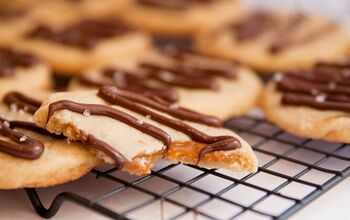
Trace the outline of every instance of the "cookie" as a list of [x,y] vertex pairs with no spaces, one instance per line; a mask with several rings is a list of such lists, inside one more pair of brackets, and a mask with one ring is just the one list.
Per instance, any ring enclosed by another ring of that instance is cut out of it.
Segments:
[[133,29],[126,25],[120,19],[111,18],[88,19],[79,21],[62,28],[57,28],[45,25],[40,25],[34,28],[30,31],[26,33],[24,38],[14,43],[15,45],[28,50],[34,52],[49,63],[58,74],[69,75],[80,74],[85,68],[107,62],[112,59],[118,59],[118,57],[125,57],[130,56],[146,49],[149,47],[150,41],[148,36]]
[[236,1],[230,0],[207,0],[203,1],[197,0],[170,0],[166,1],[158,0],[131,0],[129,4],[120,12],[122,17],[130,24],[145,31],[151,32],[159,36],[190,36],[202,29],[207,29],[208,27],[215,26],[228,20],[236,18],[241,12],[241,6]]
[[29,11],[28,7],[19,7],[19,5],[12,4],[11,5],[9,1],[1,1],[0,4],[0,42],[5,43],[12,40],[12,39],[17,38],[27,31],[31,27],[32,21],[28,19],[28,11]]
[[340,26],[325,19],[317,17],[310,17],[297,14],[278,14],[271,12],[254,11],[246,14],[240,19],[225,25],[199,35],[196,39],[196,45],[202,52],[223,57],[236,59],[259,71],[266,73],[273,73],[276,71],[284,71],[296,68],[311,68],[316,62],[321,61],[329,62],[343,59],[349,46],[349,38],[347,32]]
[[[74,180],[84,175],[94,167],[100,164],[102,161],[98,159],[79,143],[67,143],[66,139],[58,135],[54,135],[35,125],[33,121],[33,112],[40,107],[41,102],[16,92],[6,94],[0,108],[0,189],[32,188],[33,187],[45,187],[59,184]],[[43,96],[39,92],[37,96]],[[31,92],[35,94],[38,92]]]
[[0,97],[5,93],[11,90],[16,89],[20,91],[29,91],[33,89],[48,89],[51,85],[51,81],[49,68],[39,58],[32,54],[19,50],[11,48],[0,48]]
[[96,88],[105,85],[116,85],[121,88],[127,88],[137,92],[141,91],[145,94],[157,97],[167,102],[185,107],[204,114],[211,114],[223,119],[243,114],[250,110],[255,104],[261,91],[262,85],[258,77],[249,69],[233,61],[207,56],[192,50],[187,50],[174,47],[168,47],[162,51],[153,51],[140,56],[137,60],[126,62],[121,60],[112,67],[106,67],[95,70],[91,70],[71,82],[70,90],[78,90]]
[[32,18],[38,23],[50,24],[57,25],[68,24],[82,19],[83,18],[96,18],[110,16],[117,14],[123,7],[127,2],[127,0],[87,0],[71,1],[53,0],[49,0],[51,1],[46,1],[36,4],[30,12]]
[[275,75],[276,80],[269,83],[262,98],[261,105],[268,120],[269,120],[288,132],[304,137],[310,138],[321,139],[334,142],[350,143],[350,92],[349,88],[350,84],[350,65],[346,64],[333,64],[319,63],[310,70],[289,71],[284,74]]
[[82,0],[74,2],[77,6],[83,15],[90,17],[101,17],[109,15],[110,16],[118,14],[124,9],[129,1],[129,0]]
[[254,172],[257,168],[257,160],[250,146],[236,134],[229,130],[221,127],[222,123],[218,118],[201,114],[185,108],[174,106],[151,97],[113,86],[105,86],[98,90],[57,93],[50,96],[35,114],[35,120],[38,125],[53,133],[65,135],[69,140],[82,142],[94,149],[98,157],[102,158],[108,163],[114,163],[116,167],[134,174],[141,174],[150,173],[150,169],[158,158],[164,157],[175,163],[179,162],[211,168],[225,168],[234,171],[247,171]]

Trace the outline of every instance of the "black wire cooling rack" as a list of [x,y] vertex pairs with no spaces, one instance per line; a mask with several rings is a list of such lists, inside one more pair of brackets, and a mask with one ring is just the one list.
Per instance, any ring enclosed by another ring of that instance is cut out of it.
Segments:
[[346,178],[350,175],[350,145],[332,143],[300,138],[289,134],[270,124],[260,117],[246,116],[233,119],[226,122],[226,127],[235,130],[252,145],[259,159],[260,165],[258,172],[251,174],[235,174],[224,170],[206,169],[178,164],[168,164],[164,162],[154,168],[150,175],[138,177],[133,177],[115,169],[93,169],[90,175],[94,176],[90,183],[92,188],[99,187],[97,180],[103,179],[113,186],[105,192],[89,197],[83,195],[76,192],[67,192],[63,184],[62,191],[52,200],[50,208],[45,208],[36,189],[26,189],[27,194],[37,212],[41,217],[48,218],[55,216],[63,203],[69,201],[95,211],[107,217],[115,219],[148,219],[171,219],[285,219]]

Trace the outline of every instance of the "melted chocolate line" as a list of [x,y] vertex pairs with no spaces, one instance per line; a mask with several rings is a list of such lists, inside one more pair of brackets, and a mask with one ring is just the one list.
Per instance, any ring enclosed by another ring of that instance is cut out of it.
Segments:
[[47,136],[58,139],[64,139],[64,137],[63,135],[59,135],[52,133],[51,133],[46,130],[42,128],[37,126],[36,124],[31,122],[21,121],[13,120],[15,121],[10,121],[10,127],[11,129],[18,128],[28,130],[36,133],[42,135]]
[[200,149],[198,159],[196,164],[198,165],[201,159],[202,158],[207,154],[218,151],[228,151],[232,150],[237,149],[237,146],[241,146],[240,142],[235,138],[232,137],[232,138],[225,139],[217,142],[213,144],[207,146]]
[[289,105],[299,105],[308,106],[316,109],[323,110],[332,110],[350,112],[350,104],[348,101],[347,103],[334,101],[330,101],[326,99],[325,101],[321,102],[317,102],[314,96],[307,95],[303,94],[302,95],[293,93],[284,93],[282,97],[282,104]]
[[84,139],[83,144],[85,144],[89,147],[94,148],[100,151],[101,151],[108,156],[116,163],[116,167],[119,169],[121,169],[128,161],[128,159],[124,157],[121,153],[117,151],[112,147],[108,144],[99,139],[98,139],[92,135],[88,135],[87,140],[85,140]]
[[302,37],[303,38],[295,39],[291,38],[289,39],[284,38],[284,39],[271,44],[269,48],[269,52],[275,54],[279,53],[288,48],[294,45],[300,44],[304,44],[309,42],[313,40],[318,37],[328,33],[335,27],[333,24],[329,24],[329,25],[324,26],[312,32],[307,35]]
[[[44,144],[38,140],[28,137],[21,133],[11,129],[11,128],[7,127],[5,123],[4,124],[5,120],[0,118],[0,134],[3,136],[10,138],[15,143],[7,142],[9,141],[0,140],[0,151],[8,154],[14,156],[26,159],[33,160],[39,158],[42,154],[44,150]],[[24,136],[25,138],[26,139],[22,140]]]
[[342,85],[349,86],[350,84],[350,69],[349,72],[349,77],[345,77],[342,75],[342,71],[346,71],[348,69],[329,69],[318,67],[316,68],[311,69],[313,70],[305,70],[291,71],[286,74],[287,77],[292,78],[297,78],[302,80],[320,83],[328,83],[333,82],[337,84]]
[[157,87],[150,85],[145,77],[139,76],[135,73],[128,72],[123,70],[111,69],[105,69],[107,70],[103,71],[103,75],[113,79],[118,76],[123,78],[125,82],[125,86],[115,85],[122,88],[127,88],[132,91],[145,93],[150,96],[154,96],[159,97],[168,102],[174,103],[175,102],[179,99],[178,95],[174,89],[170,88],[161,87]]
[[161,8],[171,10],[183,10],[187,9],[192,6],[198,4],[208,4],[213,2],[213,0],[175,0],[171,1],[167,0],[168,1],[158,0],[137,0],[137,4],[144,6],[149,7]]
[[[213,144],[220,141],[228,139],[232,139],[234,137],[228,136],[210,136],[183,122],[175,119],[170,118],[152,111],[139,105],[134,103],[140,103],[139,101],[133,100],[129,100],[121,96],[116,92],[115,87],[104,87],[99,90],[98,96],[110,103],[119,105],[130,110],[138,113],[146,117],[147,115],[151,116],[152,120],[156,121],[167,126],[183,133],[189,136],[192,140],[207,144]],[[235,147],[237,148],[241,146],[240,145]],[[235,140],[239,141],[234,138]]]
[[79,103],[67,100],[62,100],[50,104],[48,114],[47,121],[49,121],[53,114],[57,111],[66,109],[74,112],[82,114],[87,110],[92,115],[103,116],[108,117],[129,125],[136,129],[153,137],[163,142],[167,146],[169,146],[171,142],[171,139],[169,135],[160,129],[150,124],[146,123],[140,123],[138,119],[126,113],[114,108],[107,106],[96,104],[87,104]]
[[163,50],[161,53],[178,61],[178,69],[179,74],[193,75],[200,77],[209,77],[216,76],[230,79],[238,77],[237,76],[236,72],[231,69],[223,69],[210,67],[202,67],[198,65],[193,65],[189,62],[187,62],[189,57],[194,57],[218,60],[227,62],[233,64],[232,69],[233,68],[240,64],[238,62],[222,58],[218,58],[214,56],[206,55],[190,49],[181,48],[174,46],[169,46]]
[[257,38],[273,28],[275,28],[278,22],[276,18],[265,12],[257,12],[250,15],[241,21],[230,26],[231,30],[232,29],[235,36],[236,40],[242,42],[256,39]]
[[10,92],[5,95],[3,100],[9,107],[13,104],[15,105],[20,109],[22,109],[27,112],[30,113],[34,114],[39,108],[41,106],[41,102],[24,95],[18,92]]
[[179,107],[172,108],[172,104],[162,103],[158,102],[147,97],[136,93],[130,92],[126,90],[116,89],[116,87],[109,86],[105,86],[100,89],[98,95],[104,99],[109,101],[110,103],[114,103],[123,106],[123,101],[118,100],[121,97],[131,101],[137,103],[144,105],[168,114],[179,119],[186,120],[199,123],[206,124],[212,126],[219,127],[223,126],[221,120],[215,117],[201,114],[185,108]]
[[30,67],[40,63],[40,59],[35,56],[28,53],[22,52],[9,48],[0,48],[0,77],[6,77],[13,76],[15,73],[15,69],[19,67]]
[[[81,75],[78,79],[80,83],[84,84],[84,85],[96,87],[108,86],[108,85],[112,86],[116,86],[119,88],[126,89],[126,88],[131,91],[144,93],[147,96],[156,100],[157,100],[157,97],[167,102],[172,103],[178,101],[178,96],[174,89],[168,88],[157,88],[147,85],[146,81],[141,82],[137,82],[131,79],[128,79],[124,81],[123,86],[119,85],[121,83],[113,82],[108,82],[100,80],[96,80],[89,77],[85,75]],[[102,73],[112,79],[114,77],[113,76],[109,74],[104,74],[107,72]]]
[[44,25],[41,25],[27,34],[27,38],[39,38],[49,40],[58,43],[64,44],[70,46],[74,46],[83,49],[91,49],[95,47],[100,41],[104,39],[122,35],[131,32],[135,31],[135,30],[127,26],[120,21],[114,18],[106,18],[108,19],[94,20],[84,20],[76,24],[61,30],[54,30]]
[[[167,84],[177,86],[190,88],[207,89],[218,89],[218,83],[210,77],[205,78],[200,76],[193,73],[188,73],[190,72],[172,68],[159,66],[155,64],[147,63],[141,63],[139,66],[147,70],[147,77],[161,82]],[[190,77],[193,79],[189,80],[189,78]]]
[[317,64],[316,62],[315,68],[319,68],[320,67],[322,68],[327,67],[336,68],[345,69],[343,68],[347,69],[350,69],[350,63],[330,63],[322,62],[318,62]]
[[297,78],[289,77],[289,75],[287,75],[283,77],[283,79],[277,84],[277,88],[282,91],[292,92],[311,93],[315,90],[319,92],[319,93],[334,94],[339,95],[350,96],[350,87],[345,86],[337,85],[333,88],[330,88],[328,84],[316,83],[309,81],[302,80]]

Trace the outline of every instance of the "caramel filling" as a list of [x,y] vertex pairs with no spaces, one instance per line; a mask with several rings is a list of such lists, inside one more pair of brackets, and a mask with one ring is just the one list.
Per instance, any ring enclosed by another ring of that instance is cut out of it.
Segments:
[[151,172],[151,169],[156,160],[160,159],[162,155],[161,151],[156,153],[148,155],[139,155],[135,157],[130,161],[124,164],[123,168],[121,169],[126,170],[135,174],[138,175],[146,174]]
[[178,141],[173,141],[166,153],[165,159],[166,158],[172,161],[180,161],[196,165],[202,161],[204,161],[207,163],[213,161],[228,162],[232,162],[233,157],[232,155],[228,156],[226,156],[220,151],[216,151],[208,153],[200,157],[200,151],[208,145],[191,141],[180,142]]

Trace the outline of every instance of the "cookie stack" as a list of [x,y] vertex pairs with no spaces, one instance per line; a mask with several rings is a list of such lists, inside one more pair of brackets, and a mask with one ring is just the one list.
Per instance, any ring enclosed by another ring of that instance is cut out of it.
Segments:
[[[95,167],[105,163],[135,175],[149,174],[153,165],[160,159],[208,168],[223,168],[238,172],[242,171],[253,172],[257,170],[258,162],[249,144],[232,131],[223,127],[224,120],[247,113],[260,102],[267,118],[288,131],[303,136],[341,142],[350,142],[349,101],[348,82],[350,78],[350,65],[341,62],[346,56],[349,44],[347,35],[341,27],[324,19],[298,15],[289,15],[250,11],[237,2],[229,0],[122,0],[83,0],[79,1],[57,0],[32,0],[25,3],[18,1],[3,3],[8,10],[0,13],[0,169],[0,189],[52,186],[79,178]],[[152,39],[165,36],[174,39],[191,38],[194,45],[155,45]],[[279,72],[263,92],[263,82],[255,71],[268,73]],[[63,91],[54,91],[54,76],[64,77],[68,82]]]

